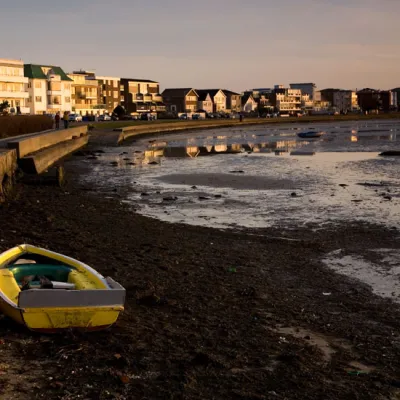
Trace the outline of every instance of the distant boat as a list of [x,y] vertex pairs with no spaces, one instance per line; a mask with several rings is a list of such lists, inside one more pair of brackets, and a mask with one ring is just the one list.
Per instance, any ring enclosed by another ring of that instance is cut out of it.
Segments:
[[325,132],[317,131],[305,131],[307,132],[302,132],[298,133],[298,136],[301,138],[318,138],[325,134]]

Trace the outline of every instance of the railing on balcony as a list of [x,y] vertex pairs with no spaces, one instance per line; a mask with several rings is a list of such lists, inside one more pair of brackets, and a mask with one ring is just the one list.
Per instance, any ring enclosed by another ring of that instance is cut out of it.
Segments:
[[104,104],[82,104],[76,103],[75,106],[76,109],[83,110],[81,109],[90,110],[98,110],[107,109],[107,106]]
[[83,85],[87,86],[91,86],[91,87],[93,86],[98,87],[98,81],[96,80],[88,80],[86,79]]

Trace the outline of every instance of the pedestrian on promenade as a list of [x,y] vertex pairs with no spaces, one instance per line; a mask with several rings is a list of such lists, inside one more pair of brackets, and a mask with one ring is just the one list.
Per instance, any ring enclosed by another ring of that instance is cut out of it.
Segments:
[[64,128],[67,129],[68,129],[69,121],[69,112],[67,111],[65,111],[63,115]]
[[55,116],[55,126],[57,130],[60,128],[60,114],[58,111]]
[[240,113],[240,122],[244,121],[243,120],[243,115],[244,114]]

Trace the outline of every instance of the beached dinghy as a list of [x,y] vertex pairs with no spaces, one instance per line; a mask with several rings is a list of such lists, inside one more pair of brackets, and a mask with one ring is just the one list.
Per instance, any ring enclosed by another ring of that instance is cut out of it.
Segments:
[[0,310],[9,317],[35,331],[52,332],[64,329],[73,328],[88,330],[99,330],[107,328],[116,322],[120,312],[124,309],[125,289],[119,284],[109,277],[105,278],[95,270],[82,262],[48,250],[29,245],[23,244],[0,254]]

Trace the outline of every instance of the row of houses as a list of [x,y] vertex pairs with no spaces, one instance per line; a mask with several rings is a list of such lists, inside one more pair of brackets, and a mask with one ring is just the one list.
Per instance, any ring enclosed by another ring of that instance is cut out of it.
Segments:
[[300,113],[313,113],[315,114],[341,112],[339,113],[358,112],[381,112],[398,111],[400,108],[400,88],[396,88],[391,90],[381,90],[366,88],[359,90],[348,90],[336,88],[330,88],[318,90],[314,83],[297,83],[291,84],[287,88],[282,85],[276,85],[273,89],[267,88],[260,88],[249,90],[244,93],[252,96],[259,105],[259,111],[263,108],[269,111],[278,112],[283,115],[286,114],[292,115]]
[[58,66],[31,64],[26,64],[18,60],[0,59],[0,103],[7,100],[13,112],[25,114],[50,114],[66,111],[87,115],[110,113],[119,105],[123,106],[128,114],[155,113],[169,112],[174,114],[202,112],[209,113],[219,113],[256,112],[260,114],[277,113],[284,115],[297,115],[303,113],[352,112],[361,110],[369,112],[374,110],[383,111],[398,110],[400,105],[400,88],[384,91],[367,88],[357,91],[330,88],[319,91],[314,83],[294,83],[286,87],[282,85],[276,85],[272,88],[258,88],[239,93],[225,89],[167,88],[161,94],[159,82],[153,80],[99,76],[90,71],[75,71],[68,73]]
[[0,59],[0,103],[7,101],[12,112],[27,114],[51,114],[67,111],[87,115],[110,113],[119,105],[123,106],[128,114],[157,113],[168,111],[175,113],[203,110],[208,113],[217,112],[240,112],[242,108],[242,95],[228,90],[213,89],[209,90],[181,89],[166,89],[161,95],[159,82],[153,80],[100,76],[90,71],[75,71],[68,73],[58,66],[31,64],[25,64],[21,61],[15,60]]
[[184,88],[170,88],[164,90],[162,94],[163,101],[166,106],[167,111],[174,113],[193,113],[201,111],[207,113],[237,113],[242,111],[246,105],[243,101],[244,100],[241,94],[225,89],[206,89]]
[[86,71],[75,71],[68,73],[58,66],[31,64],[25,64],[21,61],[17,60],[0,59],[0,103],[7,101],[13,112],[25,114],[50,114],[67,111],[87,115],[110,113],[119,105],[124,106],[129,113],[162,112],[166,109],[163,103],[158,82],[152,80],[96,76],[94,72]]

